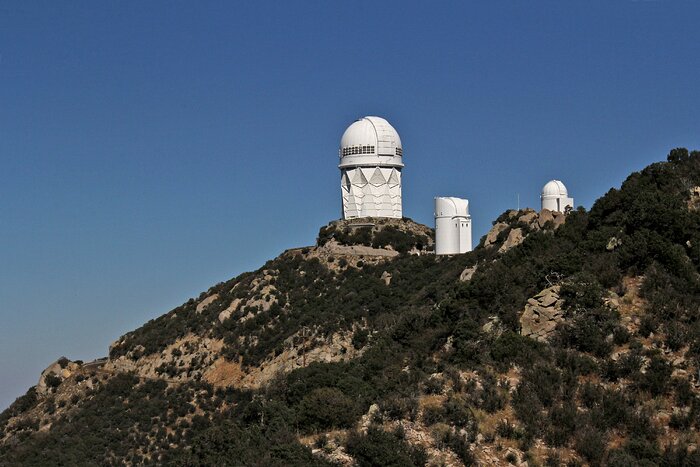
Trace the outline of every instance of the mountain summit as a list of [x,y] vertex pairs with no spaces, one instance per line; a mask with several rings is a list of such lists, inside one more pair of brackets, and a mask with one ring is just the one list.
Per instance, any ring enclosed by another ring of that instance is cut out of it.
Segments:
[[333,222],[321,228],[316,245],[286,251],[257,270],[221,283],[111,344],[108,358],[87,363],[61,358],[42,372],[38,383],[0,415],[0,465],[360,465],[699,465],[700,273],[700,152],[674,148],[666,159],[630,175],[620,189],[610,189],[588,212],[581,208],[567,214],[527,210],[504,212],[473,252],[452,256],[434,256],[434,231],[409,219],[357,219]]

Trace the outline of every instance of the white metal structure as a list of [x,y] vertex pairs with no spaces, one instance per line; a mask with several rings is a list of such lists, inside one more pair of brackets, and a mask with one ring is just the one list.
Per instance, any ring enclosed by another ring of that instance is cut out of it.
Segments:
[[356,121],[347,128],[342,137],[339,149],[343,219],[370,217],[402,218],[401,180],[402,158],[401,140],[397,132],[385,119],[374,116],[367,116]]
[[435,254],[440,255],[461,254],[472,250],[472,227],[468,200],[452,197],[435,197]]
[[574,208],[574,202],[573,198],[569,198],[567,190],[564,184],[558,180],[551,180],[543,186],[541,197],[541,205],[542,209],[547,209],[551,211],[565,212],[567,207]]

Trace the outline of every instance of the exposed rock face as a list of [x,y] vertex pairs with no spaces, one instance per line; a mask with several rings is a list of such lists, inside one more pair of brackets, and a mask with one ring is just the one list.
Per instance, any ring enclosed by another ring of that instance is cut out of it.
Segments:
[[500,222],[494,225],[490,230],[487,235],[484,244],[485,248],[491,246],[495,244],[498,236],[500,233],[508,228],[508,224]]
[[606,250],[608,251],[612,251],[617,248],[617,247],[622,245],[622,240],[618,239],[619,238],[612,236],[609,240],[606,246]]
[[[241,298],[234,299],[227,308],[220,312],[217,319],[222,323],[227,319],[231,317],[235,312],[244,307],[253,310],[265,312],[269,310],[273,304],[278,303],[277,290],[272,283],[279,271],[269,270],[263,270],[263,278],[257,278],[252,281],[250,285],[249,294],[251,298],[244,302]],[[246,316],[240,317],[239,321],[242,322],[255,316],[255,313],[249,312]],[[203,300],[200,305],[205,302]]]
[[501,246],[498,251],[502,253],[507,251],[512,248],[520,244],[524,241],[525,236],[523,235],[523,231],[519,228],[515,228],[510,231],[506,240]]
[[204,299],[197,305],[196,310],[197,313],[201,313],[212,303],[218,299],[219,295],[218,294],[214,294],[210,296],[209,296]]
[[42,372],[36,388],[38,393],[43,394],[49,393],[53,387],[57,386],[61,382],[72,375],[76,371],[80,368],[80,364],[69,360],[64,357],[62,357],[50,365]]
[[559,322],[563,321],[562,306],[563,301],[559,297],[559,286],[553,286],[543,290],[534,297],[529,299],[520,319],[521,329],[521,334],[539,341],[546,341],[554,330]]
[[483,325],[482,328],[483,331],[489,334],[494,334],[499,335],[502,333],[501,328],[501,322],[498,316],[491,316],[488,322]]
[[[219,339],[212,339],[192,334],[188,334],[182,338],[178,339],[161,352],[135,358],[143,349],[139,346],[125,355],[109,360],[102,369],[109,373],[116,373],[131,372],[147,379],[165,379],[169,381],[187,381],[191,379],[199,379],[207,368],[212,364],[223,347],[223,341]],[[188,370],[174,374],[171,369],[187,369]]]
[[279,355],[271,356],[257,368],[243,368],[241,364],[233,362],[220,358],[210,364],[203,374],[203,379],[215,386],[220,387],[232,386],[249,389],[261,387],[277,376],[308,365],[314,362],[330,363],[332,362],[347,361],[362,355],[366,348],[356,349],[352,343],[353,332],[339,332],[325,338],[319,338],[314,335],[304,336],[300,333],[285,339],[285,348]]
[[506,219],[496,223],[487,234],[484,240],[484,247],[488,248],[498,246],[498,238],[502,232],[508,231],[508,235],[506,239],[499,247],[498,252],[503,253],[523,242],[528,233],[541,230],[551,231],[552,229],[556,229],[564,223],[566,219],[565,214],[544,209],[538,213],[532,209],[528,208],[520,211],[508,211],[506,216],[499,219]]
[[317,248],[319,251],[328,253],[328,254],[340,256],[373,256],[389,258],[397,256],[399,253],[394,250],[379,248],[375,248],[363,245],[350,245],[350,246],[338,244],[335,240],[330,240],[322,246]]
[[700,186],[690,188],[690,196],[688,202],[688,208],[693,211],[700,210]]
[[392,276],[389,272],[385,271],[384,271],[381,276],[381,280],[383,280],[386,286],[390,285],[392,277]]
[[551,210],[546,209],[542,209],[537,219],[537,223],[540,228],[543,228],[547,223],[548,222],[554,222],[555,218]]
[[533,221],[537,220],[538,214],[534,211],[526,211],[523,215],[518,218],[518,222],[522,222],[526,224],[531,224],[534,222]]
[[223,323],[227,319],[235,312],[242,301],[240,298],[237,298],[232,301],[230,305],[218,315],[218,320]]
[[464,269],[460,275],[459,281],[464,282],[470,281],[477,269],[477,265],[473,265],[475,266],[469,267]]
[[374,418],[380,413],[380,407],[376,404],[372,404],[369,408],[366,414],[363,415],[359,423],[360,429],[361,432],[366,433]]

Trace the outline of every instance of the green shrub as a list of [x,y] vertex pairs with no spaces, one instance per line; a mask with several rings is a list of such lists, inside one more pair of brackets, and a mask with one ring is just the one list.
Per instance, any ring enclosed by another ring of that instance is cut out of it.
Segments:
[[425,425],[429,426],[446,420],[446,408],[442,405],[434,404],[430,404],[423,407],[422,420]]
[[653,398],[665,393],[669,382],[672,371],[671,367],[660,355],[653,355],[650,360],[646,373],[638,377],[637,383],[639,388],[650,392]]
[[346,450],[355,460],[359,467],[377,467],[384,466],[388,467],[411,466],[424,466],[427,461],[427,456],[423,449],[412,447],[394,434],[388,433],[374,426],[370,426],[365,435],[353,431],[347,439]]
[[598,431],[589,427],[585,427],[576,433],[574,444],[576,451],[593,465],[599,465],[605,454],[606,443],[603,435]]
[[298,420],[300,425],[314,430],[319,429],[342,428],[351,426],[357,417],[357,408],[354,402],[341,391],[339,389],[327,387],[313,390],[306,396],[301,401],[297,409],[298,415]]
[[47,386],[47,387],[52,388],[52,389],[57,387],[62,383],[62,379],[58,376],[52,373],[49,373],[44,379]]
[[380,403],[381,412],[390,419],[395,420],[404,419],[415,420],[418,412],[418,400],[414,397],[402,397],[398,395],[393,395],[388,397]]

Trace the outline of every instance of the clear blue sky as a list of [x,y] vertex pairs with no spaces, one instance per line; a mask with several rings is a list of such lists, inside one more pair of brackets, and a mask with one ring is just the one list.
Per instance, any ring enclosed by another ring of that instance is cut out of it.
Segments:
[[437,194],[469,198],[477,239],[501,211],[515,207],[518,192],[523,206],[537,206],[540,186],[553,177],[564,181],[578,204],[586,207],[632,171],[663,158],[671,147],[700,148],[700,51],[698,47],[699,1],[559,1],[530,2],[311,2],[156,2],[1,2],[0,16],[0,409],[36,382],[40,371],[59,356],[86,360],[105,355],[112,340],[217,283],[257,267],[286,248],[312,244],[320,226],[341,215],[337,145],[344,128],[361,115],[383,115],[399,130],[404,146],[404,214],[432,225],[432,200]]

